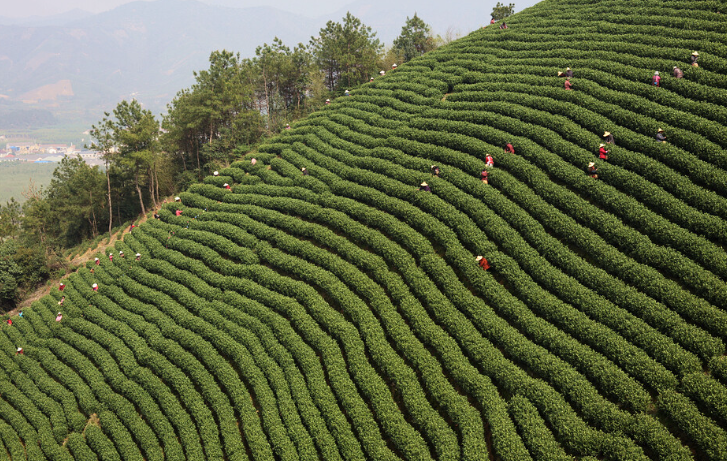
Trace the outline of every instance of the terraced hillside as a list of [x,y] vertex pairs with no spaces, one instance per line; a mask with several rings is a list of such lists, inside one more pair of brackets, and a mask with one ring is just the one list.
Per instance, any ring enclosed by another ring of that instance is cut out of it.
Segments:
[[[508,19],[509,30],[488,27],[405,65],[318,112],[253,154],[204,181],[105,253],[116,254],[69,277],[65,290],[39,301],[0,333],[0,453],[13,459],[154,460],[411,460],[727,459],[727,285],[727,21],[724,1],[601,1],[547,0]],[[616,136],[608,160],[598,159],[597,152],[605,129]],[[574,70],[571,92],[556,74],[569,66]],[[487,153],[494,157],[487,185],[480,180]],[[584,173],[589,161],[599,166],[598,180]],[[694,49],[701,53],[697,69],[686,62]],[[474,258],[483,254],[492,268],[483,271]],[[656,70],[663,74],[660,88],[649,84]],[[666,144],[653,139],[659,127],[668,135]],[[675,64],[685,70],[682,80],[670,76]],[[61,295],[65,295],[61,321],[55,321]],[[433,163],[442,169],[438,178],[430,174]],[[517,153],[502,153],[508,141]],[[416,190],[426,180],[432,192]]]

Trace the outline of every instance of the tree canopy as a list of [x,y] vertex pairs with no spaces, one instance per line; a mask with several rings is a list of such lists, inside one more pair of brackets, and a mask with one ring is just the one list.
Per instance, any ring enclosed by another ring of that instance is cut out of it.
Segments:
[[501,20],[513,14],[515,5],[513,2],[508,5],[506,5],[498,1],[496,5],[497,6],[493,7],[492,18],[496,21]]
[[376,37],[376,33],[348,12],[343,19],[343,24],[330,21],[320,31],[318,37],[312,37],[310,41],[310,50],[315,63],[325,74],[326,83],[330,91],[341,91],[366,82],[373,75],[377,73],[377,62],[383,49],[383,45]]
[[403,62],[407,62],[412,59],[436,48],[436,40],[431,34],[431,27],[415,14],[412,18],[407,17],[406,23],[402,28],[401,34],[394,40],[393,47],[403,59]]

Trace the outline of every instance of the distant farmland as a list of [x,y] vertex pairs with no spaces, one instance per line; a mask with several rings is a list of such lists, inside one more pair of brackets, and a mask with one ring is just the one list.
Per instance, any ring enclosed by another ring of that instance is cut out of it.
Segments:
[[40,164],[21,162],[0,162],[0,204],[4,205],[12,196],[19,202],[24,202],[23,192],[26,191],[31,183],[37,188],[42,186],[45,187],[50,183],[54,169],[59,164],[55,163]]

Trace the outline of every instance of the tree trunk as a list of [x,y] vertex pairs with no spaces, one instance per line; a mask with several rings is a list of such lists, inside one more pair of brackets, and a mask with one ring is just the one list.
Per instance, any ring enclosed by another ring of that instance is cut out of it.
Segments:
[[155,164],[153,164],[149,169],[148,173],[150,178],[150,182],[149,189],[153,204],[155,209],[157,208],[157,201],[155,195]]
[[155,163],[154,170],[154,179],[155,189],[156,195],[155,208],[158,208],[159,196],[159,188],[158,175],[158,171]]
[[92,225],[92,233],[94,238],[96,237],[98,232],[97,229],[97,225],[94,208],[93,205],[93,198],[92,193],[93,192],[89,191],[89,197],[92,216],[91,227]]
[[145,206],[143,200],[143,195],[141,189],[139,185],[138,171],[136,172],[135,173],[135,186],[139,196],[142,213],[142,215],[146,215]]
[[196,150],[197,166],[199,179],[201,180],[201,170],[199,154],[199,142],[198,142],[195,144]]
[[110,177],[109,168],[109,162],[106,158],[106,172],[108,191],[109,218],[109,239],[111,237],[113,218],[112,202],[111,193]]
[[267,125],[268,131],[271,131],[271,120],[269,95],[267,83],[267,77],[265,72],[263,72],[263,80],[265,93],[265,97],[266,113],[268,121]]
[[120,211],[120,207],[117,207],[117,218],[119,223],[122,223]]

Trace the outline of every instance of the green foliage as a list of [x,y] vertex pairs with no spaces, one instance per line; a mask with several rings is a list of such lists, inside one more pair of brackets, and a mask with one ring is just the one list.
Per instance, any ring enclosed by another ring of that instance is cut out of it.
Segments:
[[324,28],[320,29],[318,36],[310,38],[310,51],[315,63],[325,73],[326,83],[329,90],[341,94],[345,90],[368,81],[371,76],[379,73],[376,64],[383,47],[370,27],[366,26],[348,11],[341,24],[329,20]]
[[59,243],[64,247],[69,247],[80,242],[83,238],[94,238],[98,235],[99,225],[106,218],[103,214],[105,202],[104,174],[96,167],[90,167],[79,157],[74,158],[64,157],[54,172],[53,179],[45,192],[45,198],[49,205],[50,219],[54,226],[52,233],[59,239]]
[[498,1],[496,5],[493,9],[491,16],[495,21],[499,21],[507,17],[511,16],[514,12],[514,8],[515,6],[513,2],[508,5],[506,5]]
[[[276,37],[271,45],[265,44],[256,49],[256,58],[246,63],[257,80],[255,86],[256,99],[265,101],[264,112],[267,118],[267,126],[270,131],[277,132],[284,128],[284,122],[292,118],[296,118],[310,110],[310,97],[306,94],[312,83],[313,73],[312,58],[306,46],[300,43],[292,51]],[[322,94],[312,96],[320,100]]]
[[404,60],[403,62],[407,62],[416,57],[422,56],[423,54],[436,48],[435,41],[431,34],[431,27],[415,14],[412,18],[407,17],[406,22],[399,36],[393,41],[393,49],[398,51],[399,54],[403,56]]
[[191,88],[180,91],[168,106],[168,111],[162,122],[162,126],[166,131],[162,137],[161,143],[168,155],[181,155],[182,171],[178,171],[181,165],[175,164],[175,174],[183,176],[190,170],[196,171],[196,179],[200,180],[204,171],[212,171],[214,167],[209,165],[229,163],[232,150],[239,145],[247,145],[256,143],[263,133],[264,121],[256,107],[253,82],[259,78],[258,71],[251,61],[240,62],[239,55],[226,51],[215,51],[210,56],[210,69],[195,73],[196,82]]

